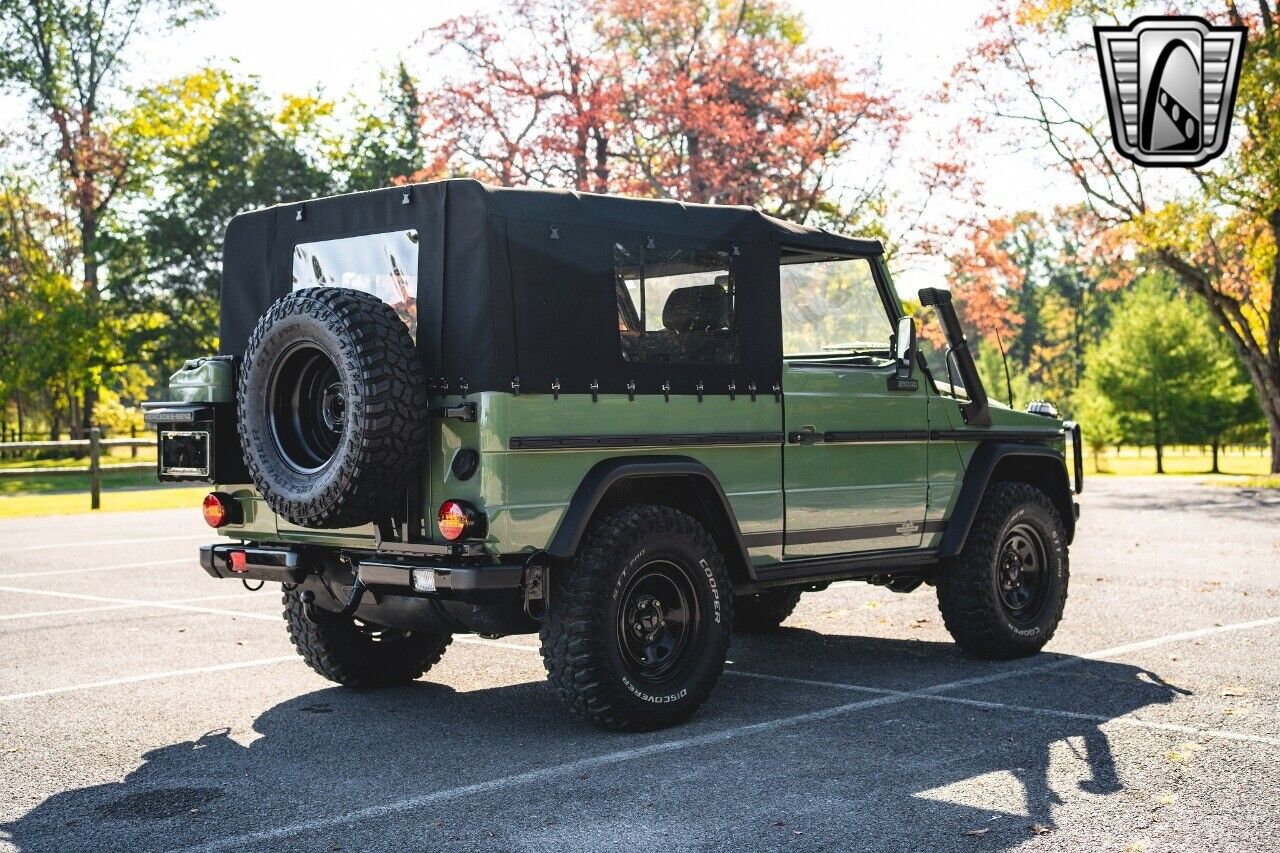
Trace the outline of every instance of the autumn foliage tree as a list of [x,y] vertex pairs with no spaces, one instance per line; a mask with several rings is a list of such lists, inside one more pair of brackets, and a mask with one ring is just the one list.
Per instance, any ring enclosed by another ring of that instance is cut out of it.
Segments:
[[1091,32],[1092,24],[1127,23],[1143,11],[1166,12],[1164,6],[1121,0],[999,0],[981,22],[981,39],[956,75],[989,117],[991,132],[1034,140],[1078,187],[1084,204],[1116,241],[1126,242],[1133,257],[1160,265],[1172,273],[1183,288],[1200,299],[1246,369],[1270,430],[1273,472],[1280,473],[1280,221],[1280,136],[1273,125],[1280,112],[1280,25],[1274,5],[1260,0],[1246,8],[1230,0],[1208,11],[1212,18],[1249,27],[1240,83],[1233,144],[1221,158],[1196,171],[1142,169],[1121,157],[1112,146]]
[[[878,165],[893,152],[905,118],[869,69],[860,70],[856,84],[833,54],[808,45],[801,21],[774,0],[519,0],[499,14],[468,15],[450,20],[426,34],[433,51],[452,71],[425,89],[423,113],[431,154],[421,178],[463,173],[505,185],[540,185],[707,202],[758,205],[790,220],[844,221],[878,191]],[[855,150],[868,180],[839,197],[832,172],[838,162],[848,162]]]

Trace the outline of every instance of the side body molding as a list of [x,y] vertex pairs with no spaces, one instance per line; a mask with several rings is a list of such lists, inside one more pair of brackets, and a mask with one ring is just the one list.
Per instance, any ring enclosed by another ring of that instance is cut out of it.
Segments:
[[[985,441],[979,444],[966,469],[959,498],[949,520],[939,548],[939,557],[955,556],[962,549],[975,519],[984,494],[997,469],[1002,464],[1014,466],[1024,472],[1034,469],[1036,484],[1044,489],[1059,511],[1066,529],[1068,544],[1074,538],[1075,516],[1064,456],[1054,448],[1040,444]],[[1011,479],[1028,479],[1023,476]]]
[[729,532],[737,544],[743,564],[750,573],[751,561],[736,518],[723,489],[713,472],[704,464],[686,456],[631,456],[602,460],[589,470],[578,487],[547,549],[548,554],[561,558],[569,558],[576,552],[592,516],[612,487],[625,480],[645,478],[684,478],[697,480],[716,506],[708,507],[711,511],[723,512]]

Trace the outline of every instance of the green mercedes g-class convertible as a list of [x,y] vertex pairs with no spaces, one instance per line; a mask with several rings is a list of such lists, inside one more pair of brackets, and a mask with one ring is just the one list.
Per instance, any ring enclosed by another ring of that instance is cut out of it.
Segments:
[[862,579],[901,592],[934,585],[946,626],[966,652],[993,659],[1035,653],[1049,640],[1063,612],[1081,472],[1078,430],[1044,403],[1021,413],[988,401],[946,290],[922,290],[950,344],[940,366],[931,372],[886,270],[880,244],[774,219],[751,209],[487,186],[468,180],[449,180],[279,206],[235,217],[225,237],[219,355],[191,361],[172,378],[169,402],[149,404],[147,418],[158,430],[160,480],[216,483],[204,503],[205,520],[230,540],[201,548],[200,563],[212,577],[282,583],[285,620],[297,650],[316,671],[339,684],[369,686],[414,680],[438,661],[456,631],[493,636],[538,632],[550,683],[572,710],[594,723],[617,729],[653,728],[684,720],[704,702],[722,670],[732,631],[768,631],[786,619],[802,594],[844,579]]

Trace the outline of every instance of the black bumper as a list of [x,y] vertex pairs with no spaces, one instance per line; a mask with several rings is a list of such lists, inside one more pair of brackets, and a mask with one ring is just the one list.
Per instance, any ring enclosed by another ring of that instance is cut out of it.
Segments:
[[[522,590],[524,565],[514,563],[453,563],[447,560],[413,561],[366,553],[343,551],[363,584],[375,592],[382,591],[395,595],[434,597],[481,603],[503,598]],[[214,578],[233,578],[299,584],[312,574],[324,575],[323,565],[329,563],[311,550],[280,547],[221,543],[200,546],[200,564]],[[433,592],[423,592],[414,588],[413,579],[414,571],[431,573]],[[349,584],[353,579],[349,576],[336,581]]]

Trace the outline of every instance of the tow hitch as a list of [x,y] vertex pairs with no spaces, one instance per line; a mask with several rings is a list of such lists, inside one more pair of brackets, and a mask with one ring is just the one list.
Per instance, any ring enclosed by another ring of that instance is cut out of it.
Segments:
[[364,593],[367,588],[357,575],[352,588],[348,600],[344,607],[338,611],[328,611],[315,605],[315,593],[310,590],[303,590],[300,595],[305,617],[314,624],[322,624],[351,619],[360,605]]

